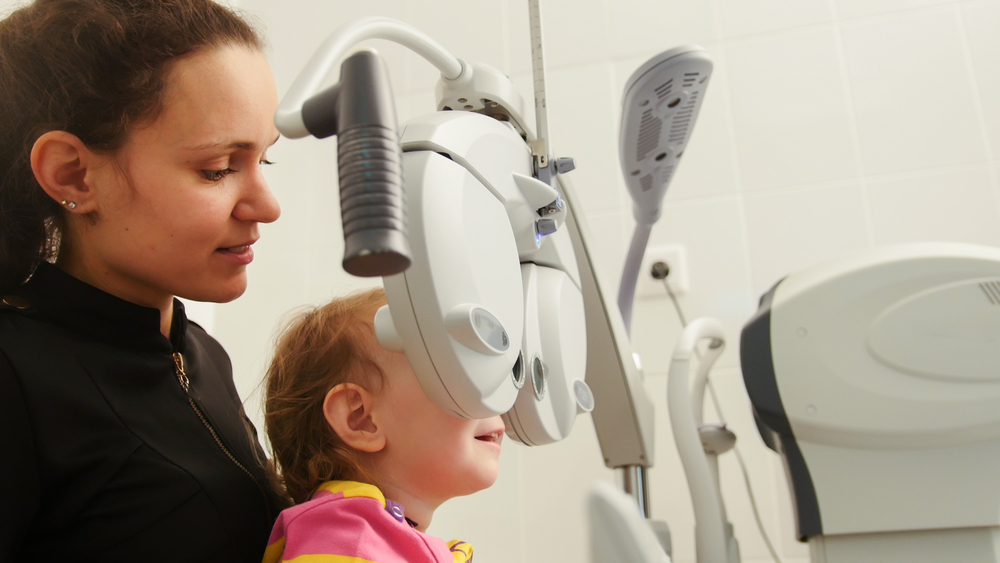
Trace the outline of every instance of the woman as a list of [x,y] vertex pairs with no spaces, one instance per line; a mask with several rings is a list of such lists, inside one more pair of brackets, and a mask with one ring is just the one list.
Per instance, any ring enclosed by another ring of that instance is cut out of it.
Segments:
[[37,0],[0,22],[0,345],[0,560],[173,561],[260,561],[273,521],[284,502],[269,489],[261,451],[234,387],[229,359],[219,344],[186,318],[177,297],[226,303],[243,293],[259,224],[277,220],[280,210],[261,173],[266,150],[278,137],[271,118],[278,101],[259,35],[229,10],[207,0]]

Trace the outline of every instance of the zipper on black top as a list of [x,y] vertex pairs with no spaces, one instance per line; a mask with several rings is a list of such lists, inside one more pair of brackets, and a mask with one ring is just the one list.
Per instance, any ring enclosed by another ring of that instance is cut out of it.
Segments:
[[175,373],[192,409],[209,432],[218,446],[229,459],[252,480],[262,497],[268,516],[271,517],[271,510],[267,495],[260,483],[256,478],[228,449],[221,440],[218,434],[208,421],[203,413],[189,394],[190,385],[190,381],[184,369],[184,365],[183,356],[178,352],[174,352],[173,357],[175,368]]

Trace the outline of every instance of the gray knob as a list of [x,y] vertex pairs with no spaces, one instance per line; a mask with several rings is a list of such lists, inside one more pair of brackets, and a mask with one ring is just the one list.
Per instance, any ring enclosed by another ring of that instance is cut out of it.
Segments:
[[541,219],[536,222],[536,231],[539,235],[544,236],[554,233],[558,227],[556,221],[552,219]]

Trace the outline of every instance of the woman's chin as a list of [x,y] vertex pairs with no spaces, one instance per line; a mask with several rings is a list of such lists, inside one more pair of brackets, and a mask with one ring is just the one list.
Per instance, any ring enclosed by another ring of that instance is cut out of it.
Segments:
[[235,279],[230,279],[200,287],[187,288],[183,291],[176,294],[179,297],[193,301],[215,303],[228,303],[233,301],[243,295],[247,288],[247,281],[245,273],[243,273]]

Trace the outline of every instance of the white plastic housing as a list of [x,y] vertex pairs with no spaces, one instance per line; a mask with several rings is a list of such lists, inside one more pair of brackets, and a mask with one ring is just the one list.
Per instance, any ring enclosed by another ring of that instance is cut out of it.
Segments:
[[633,350],[610,286],[594,263],[595,240],[583,214],[577,214],[578,202],[570,175],[557,177],[569,210],[566,226],[578,263],[587,324],[587,382],[594,394],[596,404],[592,417],[606,466],[610,468],[629,466],[651,466],[655,463],[654,437],[655,429],[653,404],[646,393],[641,373],[632,356]]
[[371,17],[355,21],[338,28],[320,45],[300,72],[280,103],[275,115],[275,123],[280,132],[288,138],[301,138],[309,135],[301,114],[303,104],[312,96],[317,93],[328,75],[340,61],[357,44],[368,39],[386,39],[403,45],[414,51],[436,66],[442,73],[443,79],[459,79],[465,66],[438,43],[412,26],[389,18]]
[[524,120],[524,101],[514,84],[507,76],[497,69],[482,63],[465,63],[461,75],[453,79],[442,75],[436,86],[437,110],[442,111],[458,110],[479,112],[489,115],[504,115],[520,133],[529,133],[530,138],[530,130]]
[[[479,180],[456,162],[433,151],[404,152],[403,163],[413,264],[404,274],[383,278],[392,320],[408,359],[424,391],[433,402],[464,418],[486,418],[507,412],[518,393],[510,371],[518,355],[523,328],[523,298],[517,249],[505,208]],[[488,349],[463,336],[467,332],[456,324],[456,315],[470,310],[470,304],[488,311],[499,322],[506,335],[506,349]]]
[[[726,519],[719,489],[700,437],[698,427],[701,409],[695,409],[692,402],[690,366],[698,342],[706,338],[712,341],[699,367],[699,373],[706,373],[723,352],[724,334],[721,322],[712,318],[699,318],[688,324],[682,332],[674,350],[667,383],[667,402],[671,427],[686,476],[696,520],[696,553],[698,563],[725,562],[733,560],[726,533]],[[705,395],[701,389],[695,396],[701,401]],[[698,381],[702,387],[707,381]]]
[[622,118],[619,137],[619,157],[626,184],[633,201],[633,213],[638,225],[652,226],[660,216],[663,198],[687,144],[706,92],[713,65],[708,53],[698,46],[690,45],[675,48],[652,58],[633,73],[626,85],[622,102]]
[[[788,276],[776,288],[770,310],[770,331],[773,363],[780,399],[814,485],[824,536],[894,531],[1000,527],[1000,484],[996,477],[1000,461],[1000,291],[1000,249],[971,245],[928,243],[879,248]],[[956,553],[950,560],[973,561]]]
[[528,203],[515,179],[515,175],[532,176],[530,151],[518,134],[508,126],[496,120],[476,113],[452,111],[435,113],[420,117],[406,124],[401,135],[401,144],[404,152],[421,150],[443,153],[473,174],[504,206],[507,211],[516,242],[520,260],[528,260],[540,248],[542,240],[536,233],[536,223],[540,218],[533,206]]
[[[520,412],[537,423],[528,428],[543,428],[541,420],[550,420],[548,433],[533,430],[541,444],[565,437],[581,407],[573,400],[567,400],[566,388],[586,406],[592,405],[589,390],[582,381],[586,355],[586,335],[576,262],[568,233],[561,229],[544,238],[537,232],[538,208],[553,202],[559,193],[531,177],[531,154],[521,137],[510,126],[482,115],[466,112],[439,112],[414,119],[404,127],[401,140],[414,266],[404,274],[384,280],[391,313],[376,324],[377,335],[387,348],[401,344],[426,393],[434,402],[461,416],[480,419],[509,411],[518,393],[511,371],[523,342],[525,311],[538,311],[547,332],[544,348],[545,364],[560,374],[566,370],[575,376],[530,406],[539,413]],[[522,262],[557,273],[558,283],[546,283],[545,297],[553,302],[524,304]],[[502,350],[487,330],[493,317],[506,331],[508,346]],[[515,318],[510,309],[516,303],[520,313]],[[555,336],[559,345],[547,343]]]
[[379,308],[374,319],[374,327],[376,338],[382,348],[392,352],[404,352],[403,342],[401,336],[396,330],[389,307],[386,305]]
[[639,513],[633,499],[619,490],[609,483],[601,482],[592,489],[588,501],[588,514],[592,563],[670,563],[671,560],[663,550],[648,523]]
[[[525,382],[512,409],[503,417],[509,436],[528,445],[541,445],[556,442],[568,436],[579,413],[592,411],[594,404],[593,395],[584,381],[586,366],[586,327],[582,293],[565,272],[526,262],[521,268],[525,300],[525,329],[521,348],[523,355]],[[536,373],[537,366],[542,366],[542,373]]]

